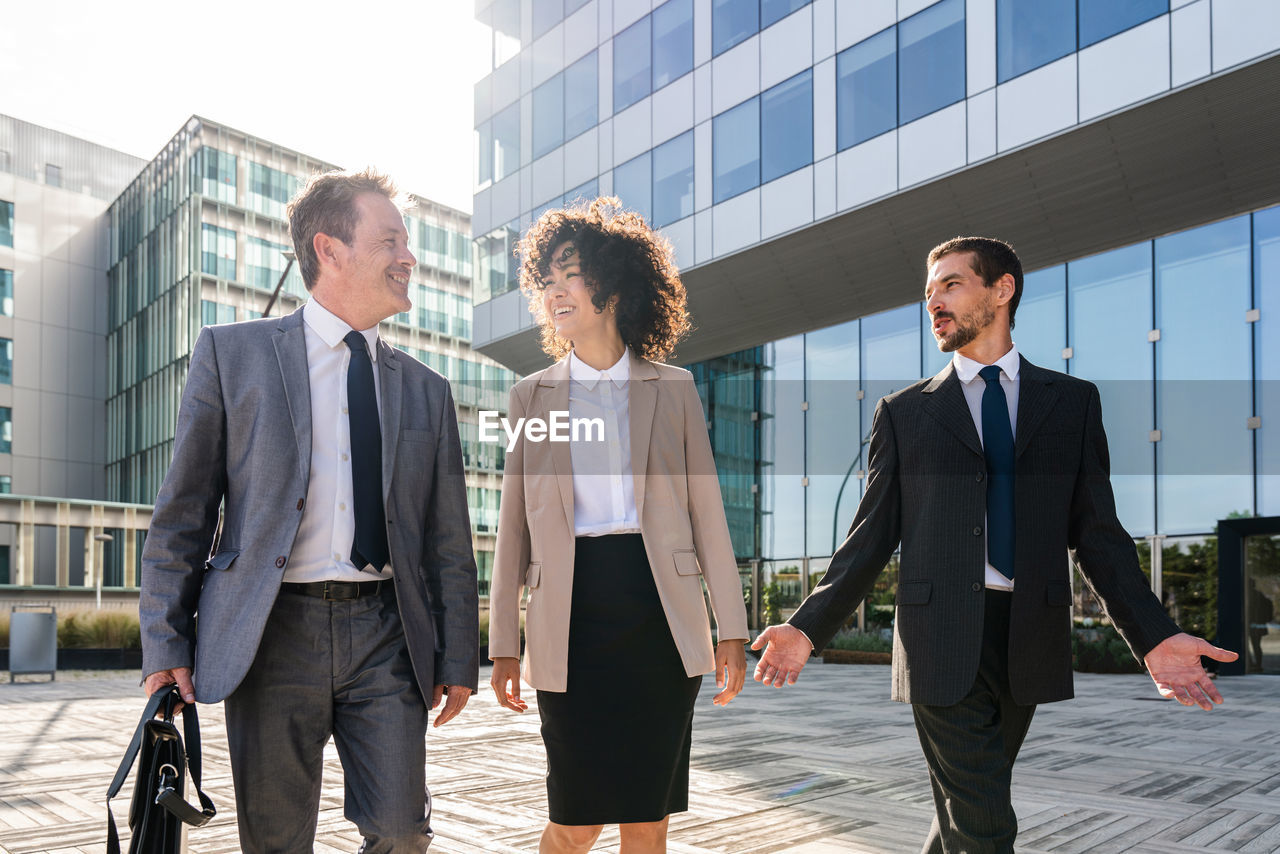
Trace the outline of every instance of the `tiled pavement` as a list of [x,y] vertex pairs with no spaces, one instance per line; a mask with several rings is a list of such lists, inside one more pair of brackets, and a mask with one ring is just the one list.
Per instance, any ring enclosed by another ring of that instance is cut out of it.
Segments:
[[[1019,852],[1236,852],[1262,854],[1280,851],[1280,678],[1260,676],[1220,680],[1228,704],[1209,714],[1161,701],[1146,676],[1078,676],[1076,700],[1039,709],[1015,775],[1015,804],[1021,820]],[[690,811],[672,818],[671,854],[833,854],[918,852],[931,814],[929,790],[908,707],[888,701],[888,668],[813,664],[796,687],[778,691],[751,684],[727,710],[709,704],[714,685],[704,688],[695,722]],[[104,791],[136,723],[142,700],[136,672],[11,684],[0,673],[0,852],[101,852],[105,841]],[[520,716],[498,709],[486,687],[460,718],[428,737],[437,854],[467,854],[535,851],[544,816],[543,759],[536,710]],[[207,789],[221,810],[213,823],[190,834],[192,852],[233,851],[237,848],[230,777],[220,707],[201,707]],[[329,748],[317,851],[355,851],[360,839],[342,817],[342,775],[333,747]],[[114,804],[118,822],[128,813],[128,784]],[[617,851],[616,831],[605,831],[597,851]]]

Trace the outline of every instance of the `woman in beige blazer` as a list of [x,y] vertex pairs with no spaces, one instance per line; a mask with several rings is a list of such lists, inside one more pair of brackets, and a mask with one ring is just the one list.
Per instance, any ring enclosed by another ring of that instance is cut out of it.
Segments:
[[[741,690],[745,672],[745,608],[700,399],[689,371],[659,363],[689,329],[685,297],[668,242],[613,199],[598,199],[587,207],[544,213],[521,242],[521,284],[542,327],[542,348],[559,362],[522,380],[510,391],[508,421],[552,425],[597,418],[595,425],[561,428],[573,441],[535,440],[539,428],[523,434],[506,459],[490,607],[491,682],[500,704],[521,713],[520,677],[536,689],[548,765],[549,820],[541,840],[540,852],[586,852],[606,824],[619,823],[624,854],[665,851],[668,815],[687,809],[691,723],[702,674],[716,672],[716,705],[725,705]],[[522,591],[527,591],[525,664],[520,669],[519,608]],[[705,580],[720,640],[714,649],[703,591]]]

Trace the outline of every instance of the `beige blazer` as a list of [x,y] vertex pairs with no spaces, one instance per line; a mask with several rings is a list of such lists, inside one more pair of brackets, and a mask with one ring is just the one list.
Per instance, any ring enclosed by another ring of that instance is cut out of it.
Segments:
[[[645,548],[671,632],[689,677],[715,671],[709,620],[700,582],[705,579],[721,640],[747,639],[746,612],[702,407],[691,373],[683,369],[649,362],[632,356],[629,389],[631,464],[637,512]],[[505,461],[497,543],[490,598],[490,658],[519,657],[519,606],[522,590],[528,590],[522,679],[539,690],[565,692],[575,549],[573,488],[570,446],[565,442],[529,442],[522,437]],[[518,382],[509,394],[508,419],[539,417],[549,421],[551,412],[569,409],[569,364],[567,358]]]

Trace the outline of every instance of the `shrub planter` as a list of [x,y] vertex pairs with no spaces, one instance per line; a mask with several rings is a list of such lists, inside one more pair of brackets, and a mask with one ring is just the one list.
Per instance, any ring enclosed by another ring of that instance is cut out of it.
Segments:
[[892,652],[872,652],[855,650],[825,649],[821,656],[824,663],[829,664],[876,664],[887,665],[892,663]]

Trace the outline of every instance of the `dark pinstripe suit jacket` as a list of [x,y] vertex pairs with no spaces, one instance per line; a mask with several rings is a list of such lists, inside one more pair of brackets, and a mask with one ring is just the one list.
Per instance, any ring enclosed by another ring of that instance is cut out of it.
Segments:
[[[936,376],[888,396],[877,405],[872,428],[867,488],[848,534],[819,585],[790,619],[821,650],[862,600],[900,542],[901,554],[893,655],[893,700],[931,705],[951,705],[965,697],[977,675],[982,636],[984,600],[986,470],[982,448],[958,378],[950,364]],[[1071,549],[1086,579],[1139,660],[1165,638],[1180,631],[1153,594],[1140,570],[1133,542],[1116,517],[1098,392],[1094,384],[1037,366],[1021,360],[1016,444],[1015,571],[1008,674],[1014,699],[1022,705],[1056,701],[1073,697],[1070,643],[1071,584],[1067,553]]]

